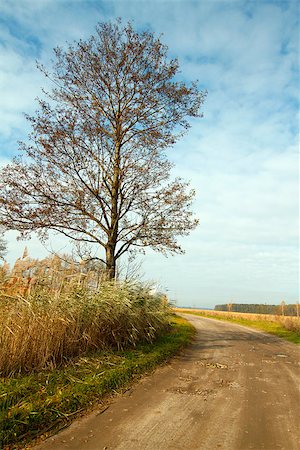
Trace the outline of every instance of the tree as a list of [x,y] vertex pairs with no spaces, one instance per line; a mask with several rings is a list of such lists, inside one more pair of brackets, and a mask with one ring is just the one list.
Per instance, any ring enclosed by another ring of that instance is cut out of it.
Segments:
[[7,246],[6,242],[0,233],[0,260],[4,260],[4,258],[7,252]]
[[285,306],[286,304],[284,300],[282,300],[280,304],[281,314],[283,316],[285,315],[284,310],[285,312]]
[[227,311],[230,312],[232,311],[232,308],[233,304],[232,303],[228,303],[227,306]]
[[52,80],[54,87],[49,93],[45,92],[46,100],[38,99],[39,107],[34,116],[27,116],[32,128],[29,144],[20,143],[22,154],[2,170],[0,189],[0,222],[8,229],[18,229],[24,238],[34,231],[44,240],[51,229],[81,243],[98,244],[105,252],[105,258],[98,256],[105,264],[108,278],[115,278],[117,260],[129,249],[149,247],[157,251],[174,253],[182,251],[176,237],[188,234],[197,224],[190,209],[194,193],[181,178],[170,180],[172,166],[165,154],[165,150],[176,142],[189,127],[188,117],[200,117],[200,107],[207,93],[198,90],[194,82],[190,86],[175,80],[179,69],[178,60],[167,60],[167,48],[150,32],[136,33],[130,24],[123,26],[120,20],[115,23],[103,23],[98,25],[94,36],[69,46],[66,50],[56,47],[52,73],[40,66],[45,75]]

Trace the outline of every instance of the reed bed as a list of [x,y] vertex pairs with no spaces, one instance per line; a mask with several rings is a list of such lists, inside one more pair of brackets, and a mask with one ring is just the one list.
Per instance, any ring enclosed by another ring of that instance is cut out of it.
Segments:
[[128,348],[122,351],[107,350],[95,352],[70,360],[68,364],[54,370],[44,370],[29,374],[0,378],[0,449],[7,449],[28,448],[28,442],[39,435],[63,428],[86,409],[90,409],[92,405],[101,405],[106,395],[118,392],[123,392],[136,378],[167,360],[190,342],[195,332],[193,326],[183,319],[171,315],[170,328],[163,333],[152,343],[143,342],[132,348]]
[[169,307],[165,297],[161,295],[152,295],[149,289],[140,285],[131,283],[103,283],[96,289],[79,286],[76,280],[76,284],[68,283],[68,288],[52,292],[47,288],[36,287],[26,298],[20,296],[3,299],[0,303],[0,373],[1,377],[24,372],[28,373],[48,367],[52,368],[60,366],[71,358],[97,350],[115,348],[119,350],[129,346],[134,346],[141,341],[152,342],[169,324]]

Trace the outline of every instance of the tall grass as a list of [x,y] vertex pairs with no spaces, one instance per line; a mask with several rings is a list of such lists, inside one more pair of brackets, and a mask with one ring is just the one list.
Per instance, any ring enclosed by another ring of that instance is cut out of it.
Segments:
[[275,319],[277,321],[286,329],[290,331],[294,331],[295,332],[300,333],[300,319],[299,317],[289,316],[276,316]]
[[169,306],[164,295],[152,295],[150,289],[141,285],[132,283],[102,282],[98,286],[81,282],[82,277],[61,277],[59,283],[56,276],[54,285],[52,273],[47,276],[42,283],[38,280],[26,296],[18,294],[10,295],[5,292],[0,299],[0,377],[24,372],[28,373],[48,367],[58,367],[71,358],[96,350],[115,348],[119,350],[129,346],[134,346],[141,341],[151,342],[168,326]]
[[194,334],[195,330],[188,322],[172,315],[170,329],[163,333],[152,343],[140,343],[134,348],[116,352],[112,350],[107,350],[96,352],[70,360],[68,364],[54,370],[45,370],[20,376],[0,378],[0,449],[28,448],[27,441],[42,434],[62,428],[70,423],[76,416],[92,405],[101,403],[104,396],[113,392],[120,392],[138,376],[164,362],[190,342]]

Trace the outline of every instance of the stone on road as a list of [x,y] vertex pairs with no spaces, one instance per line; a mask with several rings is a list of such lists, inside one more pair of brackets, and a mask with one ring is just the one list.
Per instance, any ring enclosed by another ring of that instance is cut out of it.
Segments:
[[255,330],[230,323],[189,315],[185,315],[197,329],[196,339],[188,349],[165,366],[158,369],[152,374],[143,378],[127,393],[114,399],[105,412],[96,411],[76,421],[67,429],[37,446],[35,450],[114,450],[165,450],[169,449],[192,450],[275,450],[279,449],[290,450],[300,450],[300,438],[299,347],[275,337]]

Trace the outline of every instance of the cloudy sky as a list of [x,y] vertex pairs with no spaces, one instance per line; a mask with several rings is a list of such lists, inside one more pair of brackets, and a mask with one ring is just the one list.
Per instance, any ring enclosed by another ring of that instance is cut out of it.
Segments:
[[[2,0],[0,7],[0,166],[5,165],[18,151],[18,140],[26,140],[29,129],[22,112],[31,113],[36,109],[35,98],[46,85],[46,81],[36,68],[36,59],[49,67],[53,47],[87,37],[94,32],[95,23],[121,17],[124,21],[131,20],[137,30],[153,30],[168,45],[170,57],[179,57],[182,79],[186,81],[198,80],[200,88],[208,89],[208,97],[203,109],[204,118],[194,121],[189,132],[168,154],[175,165],[174,174],[179,174],[190,182],[198,194],[193,208],[200,220],[200,226],[182,241],[186,255],[165,258],[152,252],[147,252],[141,270],[146,279],[156,281],[178,305],[212,307],[218,303],[237,302],[278,303],[282,300],[293,303],[299,299],[298,250],[298,212],[299,80],[299,0],[284,1],[268,0],[247,1],[231,0],[147,0],[92,1],[86,0]],[[7,233],[9,263],[19,257],[25,244],[16,241],[14,231]],[[43,257],[48,252],[35,238],[26,244],[32,257]],[[56,237],[47,248],[65,251],[65,243]]]

